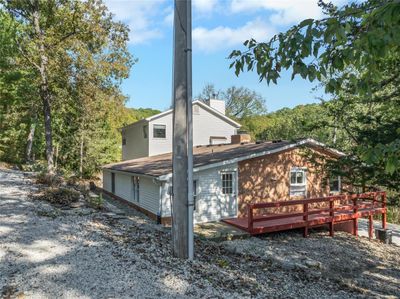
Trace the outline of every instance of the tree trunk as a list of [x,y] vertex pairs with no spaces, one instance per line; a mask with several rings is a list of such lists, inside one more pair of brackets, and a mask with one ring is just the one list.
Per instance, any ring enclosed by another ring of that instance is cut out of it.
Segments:
[[333,144],[335,145],[337,141],[337,126],[334,127],[333,138]]
[[84,141],[83,134],[81,134],[80,149],[80,170],[79,168],[80,173],[80,177],[82,180],[83,174],[83,157]]
[[59,148],[59,143],[57,143],[55,147],[56,147],[55,154],[55,164],[54,168],[57,169],[58,165]]
[[30,129],[27,140],[26,156],[26,160],[27,162],[31,162],[32,160],[32,149],[35,131],[36,129],[37,119],[37,115],[36,112],[34,116],[32,119],[31,126],[30,124]]
[[40,60],[39,69],[41,81],[40,90],[40,96],[42,100],[43,107],[44,121],[45,136],[46,146],[47,170],[50,175],[54,174],[53,148],[52,139],[51,111],[51,96],[49,88],[47,68],[48,60],[46,53],[45,47],[44,34],[41,29],[39,21],[40,17],[39,8],[37,1],[33,12],[33,16],[34,26],[35,32],[38,37],[39,59]]

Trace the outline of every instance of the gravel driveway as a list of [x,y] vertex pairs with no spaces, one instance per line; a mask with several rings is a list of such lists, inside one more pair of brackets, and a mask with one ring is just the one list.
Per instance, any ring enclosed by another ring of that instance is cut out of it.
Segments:
[[28,174],[16,171],[0,170],[0,292],[4,298],[202,298],[364,298],[369,297],[396,298],[400,297],[399,248],[355,238],[340,232],[335,238],[327,237],[327,232],[313,232],[311,238],[303,239],[300,233],[277,234],[262,238],[255,238],[218,243],[196,240],[196,260],[191,262],[170,258],[170,230],[154,224],[139,213],[134,212],[123,215],[114,206],[111,211],[99,212],[86,207],[62,210],[40,201],[29,199],[28,192],[35,192],[36,187],[31,181]]

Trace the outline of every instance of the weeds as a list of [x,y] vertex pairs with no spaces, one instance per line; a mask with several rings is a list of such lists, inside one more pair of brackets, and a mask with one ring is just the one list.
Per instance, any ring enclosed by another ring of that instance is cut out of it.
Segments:
[[98,195],[100,196],[90,196],[89,194],[88,201],[88,202],[91,207],[99,210],[103,209],[104,201],[102,194]]
[[70,205],[71,203],[79,201],[81,193],[75,190],[64,188],[52,187],[44,190],[43,193],[37,196],[36,199],[43,200],[48,202],[54,204],[65,206]]

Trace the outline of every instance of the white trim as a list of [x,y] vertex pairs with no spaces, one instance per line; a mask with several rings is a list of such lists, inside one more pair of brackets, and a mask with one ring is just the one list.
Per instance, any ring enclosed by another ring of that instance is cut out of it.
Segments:
[[102,170],[103,171],[105,170],[111,172],[125,175],[132,176],[136,176],[141,177],[154,179],[158,177],[139,173],[137,173],[126,171],[115,170],[111,168],[107,168],[103,167]]
[[[292,196],[307,196],[307,184],[308,186],[307,177],[307,168],[303,167],[291,167],[290,171],[289,172],[289,197]],[[303,183],[297,183],[297,178],[297,173],[302,173],[303,175]],[[293,188],[291,187],[303,187],[302,190],[304,187],[304,191],[303,190],[297,191],[296,190],[292,191]],[[295,183],[292,183],[291,179],[292,177],[292,173],[296,173],[295,181],[296,181]],[[305,192],[303,193],[305,194],[293,194],[296,192],[301,193]]]
[[[193,105],[197,104],[198,105],[219,117],[223,119],[237,128],[240,128],[241,126],[240,124],[228,117],[222,113],[202,102],[198,100],[194,100],[192,104]],[[158,114],[145,118],[133,123],[123,127],[119,129],[121,130],[125,130],[125,129],[143,122],[148,122],[152,121],[169,114],[173,112],[173,108],[172,108]]]
[[[344,153],[334,149],[328,147],[324,144],[313,139],[309,138],[308,139],[304,139],[294,143],[274,149],[251,154],[243,157],[230,159],[215,163],[205,165],[193,168],[193,172],[197,172],[208,169],[223,166],[240,162],[246,160],[263,156],[281,152],[286,150],[295,148],[302,145],[308,144],[322,147],[327,150],[339,156],[345,156]],[[167,180],[172,177],[172,172],[158,177],[161,180]]]

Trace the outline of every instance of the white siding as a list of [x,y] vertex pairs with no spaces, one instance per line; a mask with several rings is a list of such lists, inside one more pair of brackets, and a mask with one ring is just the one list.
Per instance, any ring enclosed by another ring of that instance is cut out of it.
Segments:
[[140,177],[140,188],[139,193],[140,191],[139,200],[139,206],[155,214],[159,213],[160,195],[160,188],[157,184],[153,183],[152,179],[144,177]]
[[112,187],[111,180],[111,172],[105,169],[103,171],[103,189],[109,192],[111,192]]
[[[228,171],[237,172],[237,164],[234,164],[206,170],[195,173],[193,177],[197,182],[197,195],[196,210],[194,214],[194,219],[195,223],[217,221],[223,218],[233,217],[237,216],[237,199],[233,198],[237,196],[237,175],[234,175],[234,187],[236,191],[234,197],[229,198],[226,195],[222,194],[222,189],[221,172]],[[162,217],[167,217],[171,216],[171,209],[170,196],[167,194],[170,183],[164,183],[162,187]],[[226,208],[227,205],[233,207],[233,213]]]
[[[161,117],[153,120],[149,122],[149,138],[150,136],[149,145],[149,156],[152,156],[160,154],[172,152],[172,144],[173,134],[172,136],[173,126],[172,124],[173,120],[173,113],[169,113]],[[153,138],[153,125],[166,125],[166,138]]]
[[[231,136],[235,134],[238,129],[221,118],[198,105],[195,105],[198,107],[194,109],[193,118],[193,146],[202,145],[206,145],[210,144],[210,137],[226,137],[226,140],[214,140],[214,144],[229,143],[231,142]],[[149,156],[172,152],[172,141],[173,137],[172,133],[173,129],[173,114],[169,113],[159,118],[153,120],[149,122],[149,134],[150,138],[149,143]],[[162,139],[153,137],[153,124],[166,125],[166,138]]]
[[199,107],[199,113],[193,115],[193,146],[202,145],[206,145],[210,143],[210,136],[226,137],[226,143],[231,143],[231,136],[236,134],[237,129],[232,125],[227,122],[221,118],[213,114],[201,107]]
[[130,126],[123,129],[122,134],[126,141],[126,145],[122,145],[122,160],[128,160],[143,157],[149,156],[149,134],[147,134],[147,138],[144,138],[143,126],[147,126],[147,133],[149,130],[147,121],[143,121],[141,122]]
[[[147,177],[140,177],[139,196],[139,201],[133,200],[133,189],[132,178],[133,174],[124,174],[116,171],[115,176],[115,195],[116,195],[145,209],[149,211],[154,214],[157,214],[159,211],[160,195],[160,186],[154,183],[152,179]],[[112,192],[111,187],[111,170],[103,170],[103,188],[107,191]]]

